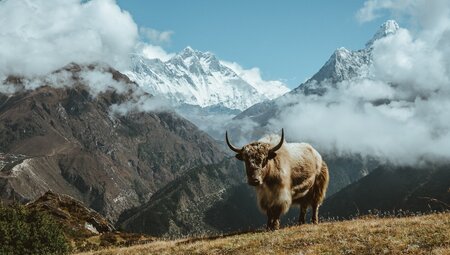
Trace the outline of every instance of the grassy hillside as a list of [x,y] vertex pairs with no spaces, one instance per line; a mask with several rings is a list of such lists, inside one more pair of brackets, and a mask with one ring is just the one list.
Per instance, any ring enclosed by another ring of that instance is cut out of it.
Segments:
[[363,218],[349,221],[324,223],[317,225],[307,225],[290,227],[273,232],[262,232],[245,233],[220,237],[209,237],[198,239],[162,240],[143,245],[121,248],[110,249],[88,253],[83,253],[92,255],[121,254],[125,255],[132,254],[450,254],[450,212],[437,214],[400,218]]

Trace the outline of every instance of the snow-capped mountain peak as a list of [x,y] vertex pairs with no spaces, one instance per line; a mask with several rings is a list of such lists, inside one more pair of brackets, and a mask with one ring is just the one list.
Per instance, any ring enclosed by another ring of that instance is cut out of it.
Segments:
[[327,79],[333,83],[354,78],[354,77],[367,76],[369,71],[368,66],[371,61],[371,55],[373,43],[377,40],[395,33],[399,30],[399,26],[395,20],[388,20],[383,23],[373,37],[366,44],[366,48],[359,50],[351,51],[343,47],[337,49],[325,64],[311,79],[320,82]]
[[399,29],[400,28],[398,24],[395,20],[388,20],[382,24],[378,30],[374,35],[366,44],[366,48],[370,48],[376,40],[377,40],[392,34],[395,34]]
[[[333,86],[337,83],[345,80],[349,80],[358,77],[368,77],[369,75],[372,56],[373,44],[375,41],[385,37],[396,33],[400,28],[396,21],[392,20],[388,20],[383,23],[373,37],[366,44],[366,48],[354,51],[349,50],[343,47],[336,49],[335,51],[321,69],[309,80],[292,91],[295,93],[299,91],[306,94],[318,94],[320,95],[326,92],[329,85]],[[321,83],[325,80],[331,83]]]
[[189,47],[187,47],[167,61],[162,61],[158,59],[148,59],[141,55],[137,54],[132,56],[132,65],[131,69],[127,74],[131,79],[146,89],[151,93],[157,95],[161,95],[169,99],[175,105],[180,105],[184,104],[195,105],[202,107],[212,107],[216,106],[228,108],[234,110],[243,110],[254,104],[277,97],[289,91],[290,90],[279,81],[264,81],[261,79],[254,79],[254,76],[248,77],[237,70],[221,61],[212,52],[202,52]]

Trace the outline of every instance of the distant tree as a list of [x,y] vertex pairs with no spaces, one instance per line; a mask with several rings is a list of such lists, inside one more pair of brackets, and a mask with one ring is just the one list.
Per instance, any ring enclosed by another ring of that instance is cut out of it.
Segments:
[[70,251],[70,247],[59,224],[56,223],[51,217],[44,213],[28,209],[24,206],[20,205],[5,206],[0,203],[0,254],[19,254],[23,255],[32,254],[66,254]]

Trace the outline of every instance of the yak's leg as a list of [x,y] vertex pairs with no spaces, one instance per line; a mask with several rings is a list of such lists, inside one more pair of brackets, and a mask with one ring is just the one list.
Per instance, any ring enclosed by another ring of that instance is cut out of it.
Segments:
[[314,224],[318,224],[318,217],[319,205],[317,204],[315,205],[313,205],[312,208],[312,223]]
[[306,222],[306,217],[307,207],[309,207],[305,204],[301,204],[300,207],[299,224],[302,225],[300,224],[305,224]]
[[281,208],[277,207],[272,207],[267,210],[267,214],[268,218],[267,227],[268,230],[276,230],[280,228],[280,224]]

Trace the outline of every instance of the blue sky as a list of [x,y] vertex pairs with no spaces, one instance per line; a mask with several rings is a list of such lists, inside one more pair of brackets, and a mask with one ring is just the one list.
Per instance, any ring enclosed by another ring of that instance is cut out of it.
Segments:
[[370,22],[361,24],[355,17],[356,12],[363,6],[364,1],[298,1],[294,0],[282,1],[240,1],[236,0],[220,1],[208,1],[204,0],[190,1],[175,0],[155,1],[129,0],[117,0],[119,6],[130,13],[137,24],[141,27],[146,27],[162,31],[172,31],[170,41],[159,44],[168,52],[177,52],[188,46],[203,51],[210,51],[216,54],[220,59],[239,63],[243,68],[260,67],[263,79],[270,79],[281,80],[292,88],[296,87],[306,79],[313,75],[325,62],[336,48],[343,46],[349,49],[359,49],[364,47],[365,42],[369,40],[381,24],[390,17],[382,16]]

